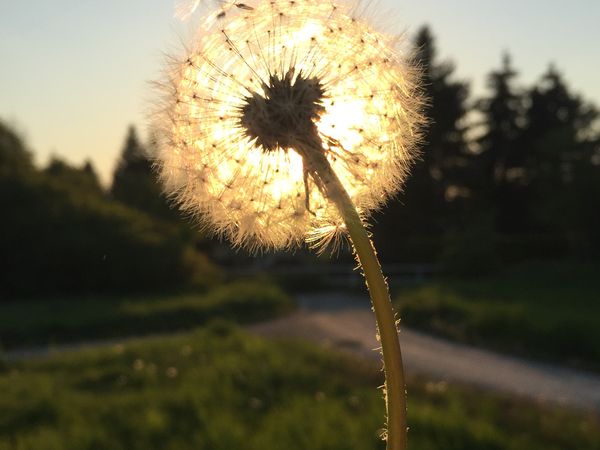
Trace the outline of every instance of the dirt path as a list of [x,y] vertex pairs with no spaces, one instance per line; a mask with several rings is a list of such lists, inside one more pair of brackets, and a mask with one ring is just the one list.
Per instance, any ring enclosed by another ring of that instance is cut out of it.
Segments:
[[[407,372],[426,375],[440,381],[456,381],[517,395],[543,402],[555,402],[567,406],[600,411],[600,376],[550,365],[536,363],[446,341],[404,328],[400,334],[404,360]],[[368,298],[339,293],[306,294],[299,297],[300,311],[293,315],[267,323],[252,326],[251,331],[266,336],[294,337],[313,340],[324,345],[340,348],[368,358],[380,359],[379,353],[373,349],[378,347],[374,332],[375,328],[374,317],[369,307]]]

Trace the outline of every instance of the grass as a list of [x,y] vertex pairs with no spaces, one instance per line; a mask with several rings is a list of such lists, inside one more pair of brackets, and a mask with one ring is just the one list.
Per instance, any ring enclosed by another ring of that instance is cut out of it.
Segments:
[[522,265],[495,276],[469,281],[439,281],[403,290],[396,302],[404,324],[462,342],[473,344],[527,357],[532,357],[593,370],[600,371],[600,268],[596,266],[553,264]]
[[[381,381],[381,372],[374,367],[302,343],[286,341],[271,342],[245,334],[225,323],[214,323],[207,328],[176,337],[146,339],[120,346],[59,355],[43,360],[24,362],[5,362],[0,373],[0,450],[126,449],[131,450],[204,450],[301,450],[384,450],[377,433],[383,422],[383,400],[375,388]],[[583,450],[600,448],[600,424],[596,418],[471,390],[412,379],[408,389],[411,450]]]
[[268,283],[252,282],[239,282],[220,287],[203,294],[167,295],[152,297],[97,297],[70,299],[29,300],[0,303],[0,345],[5,349],[9,349],[52,344],[182,330],[194,328],[212,318],[217,317],[242,323],[270,318],[291,310],[293,306],[291,299],[284,292]]

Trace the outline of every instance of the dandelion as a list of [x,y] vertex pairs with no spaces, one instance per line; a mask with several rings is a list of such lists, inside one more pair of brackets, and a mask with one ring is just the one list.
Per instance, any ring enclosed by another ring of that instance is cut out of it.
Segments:
[[160,142],[157,166],[165,189],[184,211],[195,217],[205,229],[230,240],[233,245],[253,251],[294,247],[305,242],[319,250],[348,236],[367,279],[377,319],[386,376],[389,449],[405,448],[406,426],[402,366],[395,320],[386,285],[364,221],[400,188],[407,175],[419,137],[421,99],[413,69],[396,51],[398,42],[357,16],[357,8],[319,0],[258,0],[241,3],[229,2],[206,14],[211,19],[208,30],[203,28],[186,56],[172,65],[163,88],[163,101],[157,112]]

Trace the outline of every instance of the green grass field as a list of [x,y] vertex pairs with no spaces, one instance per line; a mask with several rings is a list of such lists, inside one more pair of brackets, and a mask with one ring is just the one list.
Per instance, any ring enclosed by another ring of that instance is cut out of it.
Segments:
[[538,358],[599,371],[600,367],[600,266],[535,264],[517,266],[498,275],[477,280],[461,281],[441,281],[403,290],[397,298],[396,302],[404,324],[456,340],[522,356]]
[[[303,343],[283,341],[270,342],[244,333],[225,323],[213,323],[205,329],[170,338],[150,338],[110,347],[54,356],[48,359],[24,362],[3,362],[0,371],[0,450],[118,449],[129,450],[203,450],[281,450],[382,450],[384,446],[377,436],[383,422],[383,402],[378,387],[383,377],[379,369]],[[467,389],[414,379],[408,384],[411,450],[590,450],[600,448],[600,424],[596,418]]]
[[293,304],[289,296],[270,283],[256,281],[232,283],[202,294],[165,295],[152,297],[99,297],[60,299],[28,300],[0,303],[0,348],[8,349],[71,342],[183,330],[194,328],[210,319],[217,317],[241,323],[268,319],[292,310]]

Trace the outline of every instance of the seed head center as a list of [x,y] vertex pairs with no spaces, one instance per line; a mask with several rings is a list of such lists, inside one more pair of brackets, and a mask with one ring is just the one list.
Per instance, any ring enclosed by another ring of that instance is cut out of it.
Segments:
[[271,75],[266,83],[262,85],[263,94],[255,92],[245,98],[241,107],[240,124],[246,136],[255,140],[266,151],[272,151],[291,147],[297,138],[308,133],[314,133],[314,122],[324,110],[322,103],[324,92],[323,86],[317,77],[306,78],[301,72],[296,76],[291,68],[285,75]]

